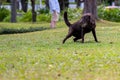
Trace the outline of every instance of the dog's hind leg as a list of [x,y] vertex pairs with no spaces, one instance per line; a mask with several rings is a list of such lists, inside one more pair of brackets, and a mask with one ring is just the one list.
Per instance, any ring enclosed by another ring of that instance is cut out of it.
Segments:
[[71,30],[70,29],[68,35],[64,38],[63,43],[64,44],[66,40],[72,36],[73,31]]
[[63,43],[64,44],[66,40],[72,36],[72,34],[69,34],[64,38]]
[[98,42],[96,35],[95,29],[92,29],[92,33],[96,42]]
[[78,39],[81,39],[76,37],[73,39],[75,43]]

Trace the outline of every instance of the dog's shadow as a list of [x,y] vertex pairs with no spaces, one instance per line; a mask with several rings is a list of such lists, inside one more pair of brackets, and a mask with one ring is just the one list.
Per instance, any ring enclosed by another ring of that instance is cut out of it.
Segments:
[[[87,44],[91,43],[90,44],[92,43],[96,43],[97,42],[93,41],[86,41],[83,43],[82,42],[81,40],[77,41],[75,43]],[[97,43],[101,43],[100,41],[98,42]]]

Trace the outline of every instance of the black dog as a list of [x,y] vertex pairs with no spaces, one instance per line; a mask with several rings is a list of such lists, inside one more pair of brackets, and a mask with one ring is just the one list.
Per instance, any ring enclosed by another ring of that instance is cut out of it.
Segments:
[[84,36],[87,32],[88,33],[92,31],[92,33],[96,42],[98,42],[96,35],[95,28],[96,27],[95,20],[91,14],[89,13],[83,15],[81,19],[76,22],[72,24],[70,23],[67,16],[67,12],[64,12],[64,20],[66,24],[69,28],[69,30],[68,35],[64,38],[63,42],[64,44],[66,40],[72,36],[76,37],[73,39],[75,43],[78,39],[82,39],[82,43],[84,43]]

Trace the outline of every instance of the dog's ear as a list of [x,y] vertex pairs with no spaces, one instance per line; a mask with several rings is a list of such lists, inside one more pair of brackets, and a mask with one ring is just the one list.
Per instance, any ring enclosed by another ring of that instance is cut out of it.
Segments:
[[95,19],[91,14],[90,17],[90,23],[95,24]]

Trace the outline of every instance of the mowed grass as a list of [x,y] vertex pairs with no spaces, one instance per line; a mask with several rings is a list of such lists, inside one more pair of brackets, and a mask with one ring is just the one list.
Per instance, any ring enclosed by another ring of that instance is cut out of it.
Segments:
[[[64,23],[65,22],[58,22],[57,27],[58,28],[52,29],[48,29],[40,31],[24,33],[12,34],[4,34],[0,35],[0,80],[120,80],[120,23],[116,23],[112,22],[103,21],[101,22],[97,22],[96,33],[97,31],[97,37],[100,43],[96,43],[91,33],[86,34],[85,39],[85,43],[81,43],[81,39],[77,42],[73,42],[73,37],[67,40],[65,44],[62,44],[62,41],[68,32],[68,29]],[[0,27],[15,28],[19,29],[17,28],[41,27],[45,27],[49,28],[49,23],[20,23],[16,24],[6,23],[0,23]]]

